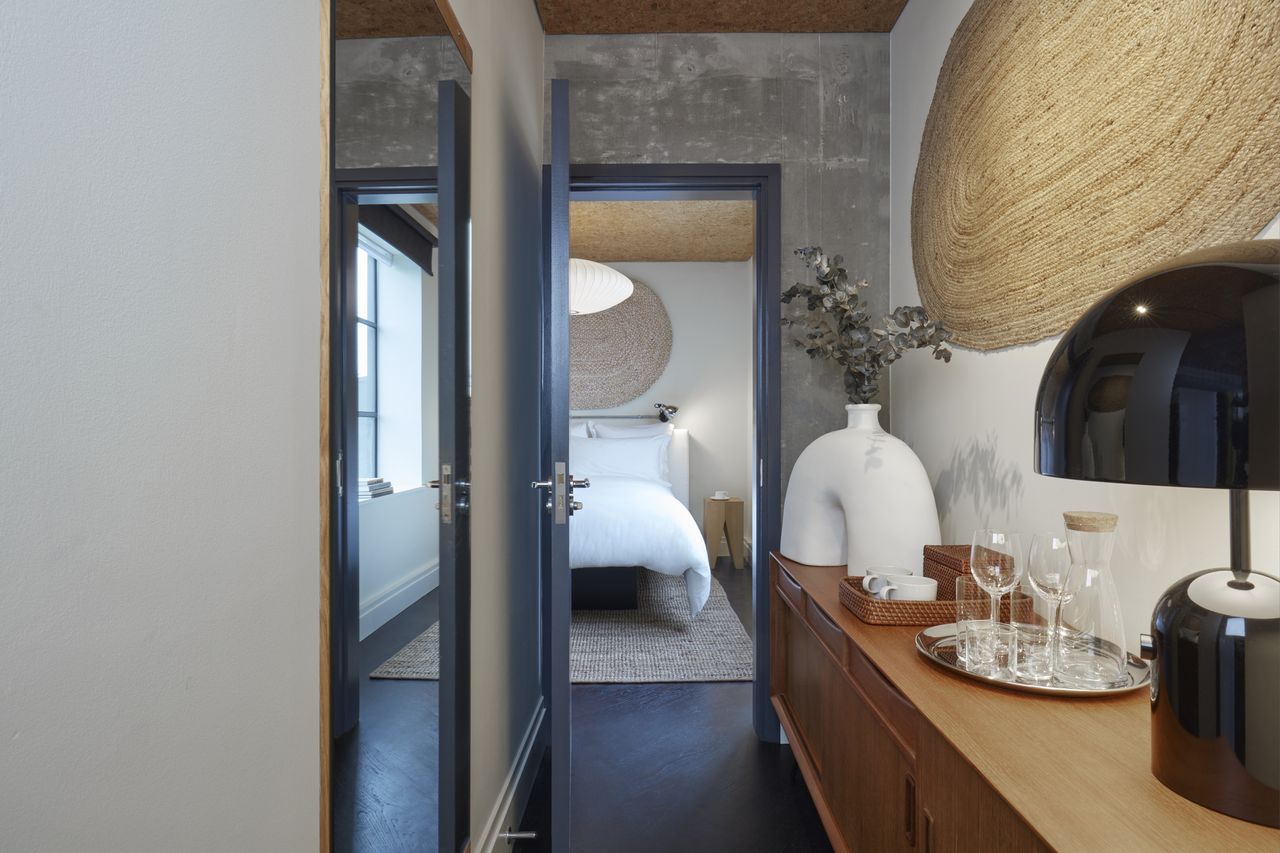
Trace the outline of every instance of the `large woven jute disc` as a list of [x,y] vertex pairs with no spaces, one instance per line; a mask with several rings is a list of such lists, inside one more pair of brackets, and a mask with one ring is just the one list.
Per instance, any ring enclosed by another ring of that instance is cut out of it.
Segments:
[[1280,3],[1273,0],[976,0],[951,40],[926,123],[913,191],[911,218],[914,265],[923,305],[955,333],[956,342],[981,350],[1035,341],[1062,331],[1102,294],[1151,264],[1203,246],[1254,237],[1280,210]]
[[631,296],[618,305],[604,311],[570,317],[570,406],[574,409],[601,409],[615,407],[635,399],[649,390],[665,370],[670,357],[672,342],[672,329],[669,316],[660,298],[648,287],[637,281]]

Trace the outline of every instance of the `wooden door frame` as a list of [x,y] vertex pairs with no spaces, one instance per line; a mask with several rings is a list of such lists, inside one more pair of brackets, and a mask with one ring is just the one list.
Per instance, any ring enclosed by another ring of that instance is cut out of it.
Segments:
[[763,742],[780,743],[780,724],[770,699],[769,554],[779,547],[782,511],[781,464],[781,164],[692,163],[688,164],[574,164],[570,166],[570,196],[585,191],[669,191],[694,194],[699,192],[750,191],[755,198],[755,280],[753,322],[753,372],[756,474],[754,486],[752,562],[753,609],[755,628],[752,715],[755,732]]

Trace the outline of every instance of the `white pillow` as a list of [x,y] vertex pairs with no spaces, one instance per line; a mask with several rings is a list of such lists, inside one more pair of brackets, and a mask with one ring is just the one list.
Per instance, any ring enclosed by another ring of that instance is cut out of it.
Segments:
[[671,423],[660,423],[627,426],[593,423],[594,437],[616,439],[646,437],[672,434],[674,427]]
[[586,438],[590,435],[588,427],[588,422],[584,421],[573,423],[570,424],[570,437]]
[[570,437],[570,468],[575,477],[609,476],[627,477],[652,481],[670,485],[665,475],[667,452],[672,437],[665,435],[638,438],[618,439]]
[[[614,425],[592,422],[592,434],[594,438],[617,439],[630,439],[655,436],[672,436],[674,429],[674,424],[662,422],[636,425]],[[668,483],[671,479],[668,452],[664,450],[661,472],[661,480]]]

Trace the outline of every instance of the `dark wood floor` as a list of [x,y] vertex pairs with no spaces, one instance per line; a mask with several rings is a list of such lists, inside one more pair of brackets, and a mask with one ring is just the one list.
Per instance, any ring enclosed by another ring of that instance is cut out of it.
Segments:
[[[826,853],[831,849],[788,746],[760,744],[751,728],[751,686],[748,682],[633,685],[574,685],[573,690],[573,850],[583,853]],[[438,601],[434,593],[418,602],[361,643],[361,724],[336,745],[335,762],[336,850],[340,853],[384,853],[437,851],[438,697],[437,682],[370,680],[367,675],[438,617]],[[713,570],[750,634],[753,629],[750,571],[734,570],[725,558]],[[545,777],[539,778],[526,827],[536,829],[540,798],[545,797]],[[520,848],[531,852],[542,848],[533,843]]]
[[[636,685],[576,685],[572,688],[573,750],[572,850],[588,853],[828,853],[831,849],[789,747],[759,743],[751,726],[751,683],[701,683]],[[735,571],[723,557],[713,571],[748,630],[752,631],[750,571]],[[525,827],[536,830],[546,787],[546,775],[538,778]],[[524,851],[544,850],[535,842],[519,848]]]
[[360,643],[360,724],[334,745],[334,783],[335,849],[338,853],[424,853],[438,850],[438,681],[370,680],[369,673],[439,619],[438,593],[432,591]]

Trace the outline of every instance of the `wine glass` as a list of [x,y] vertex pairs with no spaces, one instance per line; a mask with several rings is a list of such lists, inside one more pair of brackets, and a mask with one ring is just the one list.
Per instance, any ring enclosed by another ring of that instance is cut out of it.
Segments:
[[970,555],[970,571],[976,582],[991,598],[991,622],[993,627],[999,623],[999,605],[1001,597],[1017,587],[1025,567],[1019,534],[997,529],[982,529],[974,533]]
[[1080,572],[1072,572],[1072,562],[1067,539],[1059,534],[1051,533],[1038,533],[1033,538],[1029,558],[1028,577],[1035,592],[1049,603],[1050,609],[1048,624],[1050,673],[1056,673],[1060,667],[1062,645],[1061,640],[1061,614],[1063,606],[1072,599],[1079,584]]

